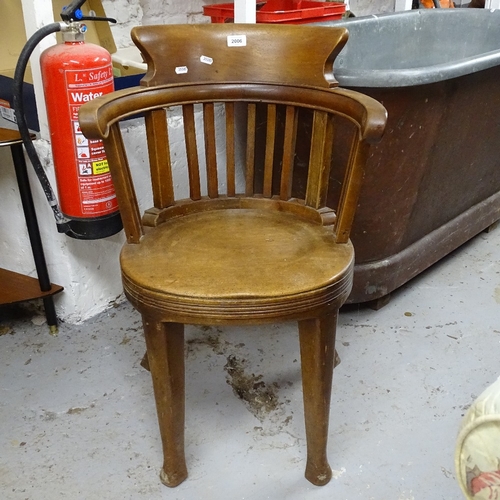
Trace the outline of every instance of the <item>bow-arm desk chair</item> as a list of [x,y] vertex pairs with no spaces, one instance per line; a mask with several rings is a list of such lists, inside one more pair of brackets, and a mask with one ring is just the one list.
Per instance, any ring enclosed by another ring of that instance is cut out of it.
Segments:
[[[347,40],[346,29],[311,26],[212,24],[134,27],[131,34],[149,67],[140,87],[123,90],[96,99],[80,108],[80,124],[88,138],[103,139],[118,198],[127,240],[121,253],[122,280],[126,296],[142,315],[164,454],[161,479],[167,486],[176,486],[187,477],[184,449],[184,324],[213,325],[259,324],[294,320],[298,322],[307,444],[306,479],[317,485],[325,485],[332,477],[326,454],[337,312],[350,293],[355,255],[349,236],[370,143],[380,139],[386,122],[386,111],[379,102],[353,91],[338,89],[333,74],[333,60]],[[145,125],[153,207],[141,214],[133,182],[138,166],[129,163],[120,124],[123,120],[141,114]],[[309,142],[307,185],[294,186],[295,145],[299,140]],[[180,200],[175,179],[179,169],[184,169],[190,197]],[[296,132],[301,115],[312,119],[312,133],[306,138]],[[183,158],[170,140],[182,125]],[[331,208],[325,205],[329,187],[338,191],[338,205]],[[342,173],[336,186],[328,186],[331,167]]]

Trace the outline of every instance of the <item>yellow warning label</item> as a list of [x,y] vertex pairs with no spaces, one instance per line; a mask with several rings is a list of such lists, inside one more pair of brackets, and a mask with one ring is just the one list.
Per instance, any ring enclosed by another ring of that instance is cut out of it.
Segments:
[[93,174],[96,175],[107,173],[109,172],[109,168],[107,159],[99,161],[93,162],[92,163]]

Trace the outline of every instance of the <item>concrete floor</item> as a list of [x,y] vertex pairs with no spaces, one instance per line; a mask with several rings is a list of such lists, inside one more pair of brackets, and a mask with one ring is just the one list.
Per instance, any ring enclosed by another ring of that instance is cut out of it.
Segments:
[[[449,500],[462,498],[455,480],[453,460],[455,440],[462,416],[477,395],[500,375],[500,230],[482,234],[398,291],[387,306],[378,312],[360,306],[344,310],[340,315],[337,346],[342,362],[335,370],[329,451],[334,478],[326,487],[314,487],[303,478],[305,452],[297,332],[294,324],[253,328],[204,329],[192,327],[187,328],[187,418],[186,449],[190,477],[174,490],[161,485],[158,476],[161,454],[150,376],[139,364],[145,349],[139,315],[124,303],[81,325],[61,324],[59,335],[51,338],[46,325],[34,325],[31,318],[15,317],[15,310],[1,310],[0,333],[0,498],[4,500],[243,499]],[[232,389],[245,393],[249,402],[243,402]]]

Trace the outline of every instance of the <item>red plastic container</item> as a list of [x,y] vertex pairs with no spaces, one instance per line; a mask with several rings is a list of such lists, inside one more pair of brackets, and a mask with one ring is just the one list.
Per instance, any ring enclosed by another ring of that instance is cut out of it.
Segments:
[[[325,2],[306,0],[273,0],[261,1],[257,0],[256,5],[256,19],[257,23],[272,23],[295,24],[309,23],[321,21],[341,19],[345,11],[345,4],[336,2]],[[210,17],[212,23],[226,23],[234,21],[234,3],[225,3],[223,4],[207,5],[203,7],[203,14]]]

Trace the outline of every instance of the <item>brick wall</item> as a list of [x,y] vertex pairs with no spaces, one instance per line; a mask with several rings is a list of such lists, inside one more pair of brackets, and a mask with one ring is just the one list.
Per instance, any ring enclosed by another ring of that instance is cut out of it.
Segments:
[[394,11],[395,0],[350,0],[350,10],[357,16],[390,12]]
[[118,48],[126,47],[131,44],[129,33],[131,28],[136,25],[163,24],[176,24],[209,22],[209,18],[203,16],[202,6],[208,4],[226,3],[230,0],[103,0],[103,5],[107,15],[116,18],[118,22],[117,25],[112,26],[113,35]]
[[[118,48],[126,47],[131,45],[129,34],[131,27],[141,24],[175,24],[209,22],[209,19],[202,14],[202,6],[208,4],[227,3],[231,0],[103,0],[103,5],[108,16],[117,18],[118,24],[112,27],[113,34]],[[394,11],[395,0],[350,0],[350,9],[356,16],[360,16]]]

